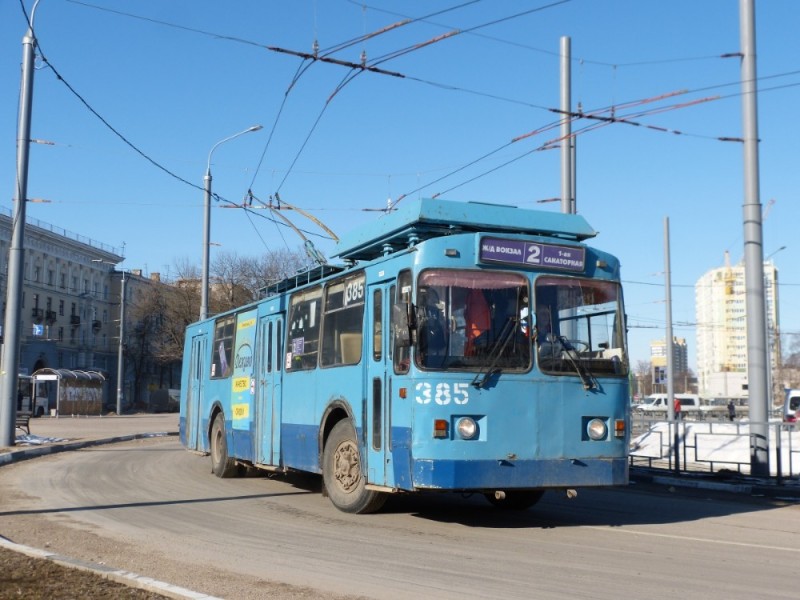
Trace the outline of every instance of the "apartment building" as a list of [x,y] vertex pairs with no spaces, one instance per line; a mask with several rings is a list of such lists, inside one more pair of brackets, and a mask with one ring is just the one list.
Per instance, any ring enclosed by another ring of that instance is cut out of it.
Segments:
[[[117,367],[120,344],[120,313],[123,270],[116,267],[124,261],[123,250],[35,219],[28,219],[26,224],[21,322],[20,372],[30,374],[42,368],[64,369],[101,372],[106,378],[104,394],[107,404],[114,404],[118,380]],[[11,212],[3,209],[0,213],[0,297],[3,303],[3,318],[0,324],[0,338],[4,321],[7,291],[9,249],[11,242]],[[159,278],[143,277],[140,271],[124,271],[126,282],[126,302],[130,301],[142,286],[151,285]],[[123,391],[127,406],[133,403],[131,374],[124,364]],[[126,318],[127,327],[133,326]]]
[[[696,312],[697,362],[699,393],[706,397],[747,397],[747,338],[744,263],[731,266],[726,252],[725,265],[707,272],[695,283]],[[773,262],[764,262],[765,305],[768,340],[767,348],[769,373],[774,374],[780,363],[781,354],[779,330],[778,271]]]

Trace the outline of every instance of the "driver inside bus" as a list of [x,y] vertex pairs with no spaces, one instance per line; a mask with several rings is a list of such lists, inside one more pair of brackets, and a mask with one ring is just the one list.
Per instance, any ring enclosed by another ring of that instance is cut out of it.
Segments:
[[538,306],[536,312],[536,321],[534,329],[534,337],[539,345],[546,342],[550,342],[554,341],[552,327],[552,321],[549,307],[545,306]]
[[420,315],[419,338],[420,362],[427,367],[440,367],[446,355],[447,347],[444,320],[440,307],[437,293],[431,288],[420,290],[420,295],[424,295],[422,299],[422,310]]
[[552,324],[551,307],[544,305],[539,305],[536,309],[536,322],[533,330],[533,334],[540,358],[555,358],[557,350],[556,338]]

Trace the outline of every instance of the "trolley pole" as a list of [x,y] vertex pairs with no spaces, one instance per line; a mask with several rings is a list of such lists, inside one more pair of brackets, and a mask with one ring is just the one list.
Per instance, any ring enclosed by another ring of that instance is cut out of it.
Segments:
[[17,168],[11,245],[10,249],[6,299],[6,312],[3,329],[3,350],[2,354],[0,394],[0,446],[13,446],[15,442],[15,430],[19,360],[23,270],[24,266],[24,230],[26,218],[27,184],[30,138],[31,114],[34,76],[34,57],[36,42],[33,30],[33,19],[38,0],[32,9],[28,29],[22,40],[22,64],[17,141]]

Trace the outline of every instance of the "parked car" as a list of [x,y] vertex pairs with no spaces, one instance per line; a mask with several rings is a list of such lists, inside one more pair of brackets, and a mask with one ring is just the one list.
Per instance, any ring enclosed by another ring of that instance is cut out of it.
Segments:
[[[634,409],[646,413],[660,412],[664,413],[669,411],[667,394],[651,394],[645,398],[643,402],[634,406]],[[681,411],[691,412],[700,410],[701,405],[699,396],[692,394],[674,394],[674,398],[680,402],[681,406]]]
[[796,423],[800,414],[800,389],[786,389],[786,397],[784,405],[783,421],[789,423]]

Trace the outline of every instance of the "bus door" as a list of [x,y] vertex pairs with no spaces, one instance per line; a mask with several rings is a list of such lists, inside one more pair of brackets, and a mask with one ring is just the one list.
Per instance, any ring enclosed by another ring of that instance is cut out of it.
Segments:
[[283,365],[281,363],[282,351],[281,346],[283,333],[284,317],[281,313],[261,317],[258,326],[258,352],[256,400],[256,418],[255,455],[257,464],[280,465],[280,460],[281,378]]
[[368,285],[366,330],[364,352],[366,380],[365,390],[366,404],[364,428],[368,482],[378,485],[386,484],[386,470],[390,468],[385,458],[389,451],[391,422],[390,391],[391,382],[387,366],[389,359],[388,345],[390,340],[389,331],[389,312],[390,308],[389,285],[394,281]]
[[204,437],[200,432],[199,422],[203,403],[203,382],[206,371],[207,341],[207,334],[193,336],[191,343],[191,352],[189,380],[189,388],[186,395],[185,416],[185,425],[186,447],[192,449],[202,449],[204,444],[202,440]]

